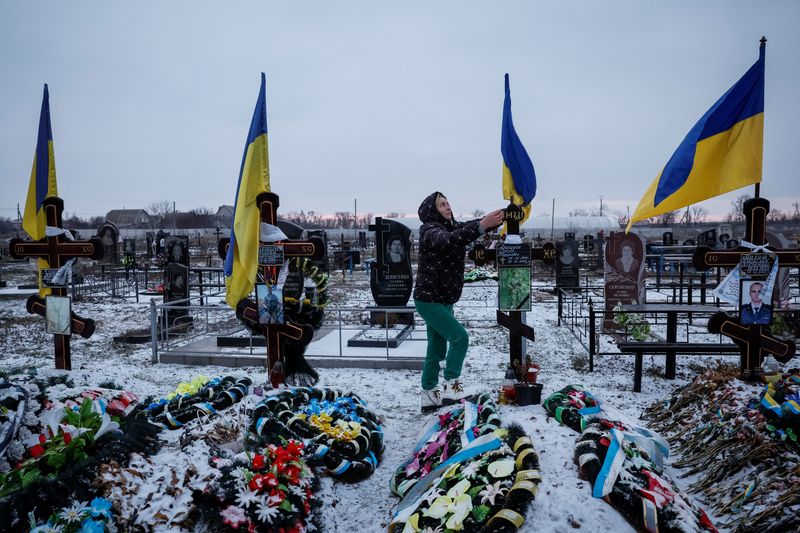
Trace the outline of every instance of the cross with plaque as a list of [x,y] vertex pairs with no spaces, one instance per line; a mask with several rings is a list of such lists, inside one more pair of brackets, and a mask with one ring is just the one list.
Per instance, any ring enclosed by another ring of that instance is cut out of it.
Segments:
[[[238,303],[236,311],[237,317],[253,329],[260,330],[267,340],[268,369],[272,386],[276,388],[284,381],[284,360],[282,352],[282,345],[287,339],[301,344],[308,344],[313,337],[313,327],[309,325],[301,325],[285,320],[281,323],[264,323],[260,321],[258,304],[247,298],[243,298]],[[285,259],[307,257],[313,260],[320,260],[325,252],[322,238],[312,237],[308,240],[284,240],[271,243],[259,243],[258,259],[262,283],[272,288],[278,281]],[[277,209],[279,205],[279,196],[271,192],[265,192],[258,195],[256,200],[260,213],[260,221],[277,226]],[[230,239],[221,239],[218,251],[222,257],[226,257]]]
[[522,208],[511,203],[504,211],[503,216],[507,231],[505,242],[496,249],[488,249],[481,244],[474,245],[468,256],[477,266],[481,266],[492,260],[497,265],[499,273],[499,288],[498,307],[496,314],[497,324],[509,330],[510,347],[509,354],[509,364],[513,366],[515,361],[522,365],[523,355],[523,338],[534,341],[535,335],[534,329],[523,321],[523,313],[531,308],[531,294],[530,285],[532,260],[541,260],[547,263],[552,263],[556,256],[554,244],[548,242],[541,248],[531,248],[529,244],[521,242],[519,238],[519,223],[523,216]]
[[[37,241],[28,241],[18,238],[11,239],[9,249],[10,256],[16,259],[35,257],[47,259],[50,269],[58,269],[65,265],[71,258],[88,257],[95,260],[102,259],[104,251],[102,242],[98,237],[93,237],[87,241],[70,241],[63,233],[55,236],[49,236]],[[54,334],[55,352],[55,365],[57,369],[71,370],[71,358],[70,341],[71,333],[76,333],[87,339],[95,330],[94,320],[77,317],[67,306],[63,308],[71,319],[65,325],[64,333]],[[57,300],[52,300],[51,311],[47,312],[48,300],[53,297],[68,298],[66,283],[51,286],[52,296],[44,299],[35,294],[28,299],[26,306],[29,313],[42,315],[49,320],[55,309]],[[45,199],[42,203],[48,227],[63,229],[62,215],[65,202],[60,198],[53,196]],[[49,278],[42,272],[42,279]]]
[[[773,337],[765,331],[763,324],[743,324],[740,319],[734,319],[722,312],[718,312],[709,319],[708,330],[713,333],[720,333],[730,338],[741,348],[741,370],[743,375],[751,375],[759,368],[764,357],[769,354],[774,355],[777,360],[786,363],[794,356],[796,347],[793,341],[782,341]],[[734,267],[738,265],[747,273],[759,275],[766,260],[770,265],[773,259],[778,259],[780,267],[800,267],[800,249],[771,249],[769,254],[762,252],[756,252],[751,248],[740,244],[737,248],[726,250],[715,250],[708,246],[698,246],[693,253],[693,262],[697,271],[705,271],[713,267]],[[767,244],[766,222],[770,204],[767,199],[758,197],[745,201],[744,206],[746,224],[744,241],[757,247]]]

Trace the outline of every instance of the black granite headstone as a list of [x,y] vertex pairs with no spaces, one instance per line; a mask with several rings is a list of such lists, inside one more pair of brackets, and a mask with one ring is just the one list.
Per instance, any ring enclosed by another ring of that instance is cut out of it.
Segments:
[[146,245],[146,257],[149,258],[155,255],[155,235],[151,232],[147,232],[145,237]]
[[117,245],[119,237],[119,231],[116,225],[110,221],[106,221],[99,231],[97,236],[101,239],[104,249],[104,259],[110,262],[115,263],[117,260]]
[[674,242],[673,232],[669,231],[662,233],[662,244],[665,246],[669,246],[673,245],[675,241]]
[[588,253],[594,250],[595,246],[594,240],[594,236],[590,234],[588,234],[584,236],[584,253]]
[[177,263],[187,267],[190,265],[189,252],[189,237],[184,235],[182,236],[170,236],[166,238],[166,251],[168,263]]
[[169,232],[165,232],[160,229],[156,235],[156,255],[161,255],[166,253],[166,246],[167,238],[171,235]]
[[556,246],[558,255],[556,262],[556,287],[570,289],[579,287],[579,265],[580,261],[579,256],[578,243],[574,240],[569,241],[558,242]]
[[376,217],[374,225],[370,225],[369,229],[375,232],[376,252],[376,266],[370,270],[370,285],[374,300],[378,306],[403,306],[407,304],[413,288],[413,280],[410,256],[411,248],[411,229],[399,222]]
[[564,242],[565,241],[566,242],[575,241],[575,233],[573,232],[565,232]]

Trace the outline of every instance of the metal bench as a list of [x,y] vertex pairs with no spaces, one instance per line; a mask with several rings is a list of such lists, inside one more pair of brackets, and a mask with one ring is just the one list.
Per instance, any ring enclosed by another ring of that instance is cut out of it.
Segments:
[[[659,342],[625,342],[617,344],[621,353],[631,353],[635,354],[634,392],[640,392],[643,366],[643,353],[686,354],[740,354],[740,348],[734,344],[687,343]],[[668,367],[666,376],[670,379],[674,378],[674,368],[671,377]]]

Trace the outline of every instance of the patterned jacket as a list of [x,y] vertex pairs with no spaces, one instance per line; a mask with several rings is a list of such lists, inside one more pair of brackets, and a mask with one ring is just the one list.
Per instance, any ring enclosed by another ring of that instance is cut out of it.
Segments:
[[435,201],[440,192],[434,192],[423,201],[418,210],[419,218],[423,224],[419,231],[419,260],[413,299],[431,303],[453,304],[459,300],[463,286],[466,246],[482,234],[478,218],[464,223],[445,219],[437,210]]

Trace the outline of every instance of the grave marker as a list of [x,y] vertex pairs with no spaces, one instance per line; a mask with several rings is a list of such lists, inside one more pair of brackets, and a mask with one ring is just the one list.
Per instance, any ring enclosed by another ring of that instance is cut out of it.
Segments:
[[579,273],[580,259],[579,255],[578,244],[574,239],[574,234],[572,234],[573,239],[557,243],[556,247],[558,255],[558,259],[556,262],[556,288],[573,289],[579,288]]
[[375,217],[375,224],[369,225],[368,230],[375,232],[376,252],[376,264],[370,271],[370,286],[374,301],[379,307],[394,306],[405,306],[408,302],[413,289],[413,277],[410,257],[411,247],[411,230],[401,222]]
[[[97,260],[102,259],[104,250],[102,241],[96,236],[87,241],[69,241],[63,233],[56,236],[46,237],[38,241],[27,241],[17,238],[10,239],[9,251],[12,258],[19,259],[32,257],[43,258],[47,260],[51,268],[62,268],[71,258],[86,257]],[[55,348],[55,365],[57,369],[71,370],[70,335],[56,334],[54,338]],[[62,216],[64,204],[62,199],[57,197],[47,197],[43,203],[47,226],[60,229],[63,227]],[[94,332],[94,321],[80,317],[71,312],[72,332],[87,338]],[[46,316],[46,301],[35,295],[29,298],[26,307],[29,313]],[[66,296],[67,288],[51,288],[53,296]]]
[[[709,332],[720,333],[732,339],[742,349],[741,370],[743,375],[747,374],[751,375],[760,367],[763,357],[767,354],[772,354],[782,362],[786,362],[792,358],[796,348],[793,341],[781,341],[766,333],[763,325],[752,324],[742,325],[721,311],[710,318],[708,324]],[[734,267],[740,264],[743,256],[752,254],[753,249],[745,246],[727,250],[714,250],[707,246],[698,246],[693,253],[693,263],[698,272],[705,271],[713,267]],[[766,219],[770,205],[767,199],[758,197],[747,200],[743,206],[746,220],[744,241],[756,246],[767,244],[766,227]],[[779,262],[779,266],[788,267],[800,267],[800,250],[770,249]]]
[[606,243],[604,269],[604,289],[605,311],[603,325],[605,329],[614,328],[613,316],[610,312],[618,303],[627,304],[640,304],[645,303],[645,254],[646,244],[644,238],[639,235],[632,233],[617,232],[612,235]]

